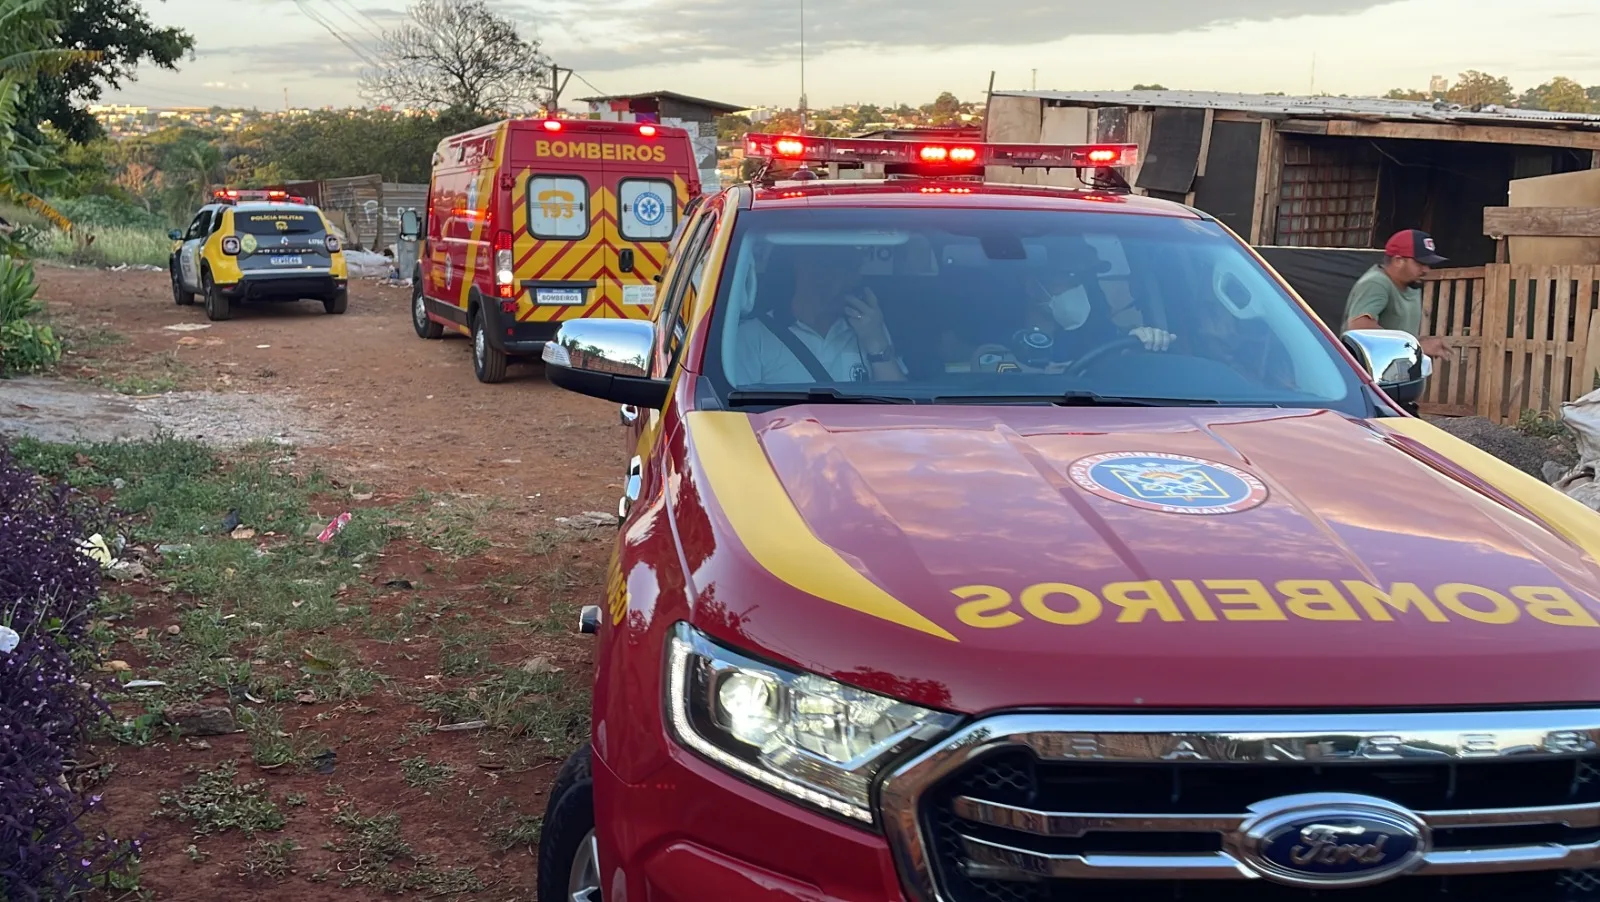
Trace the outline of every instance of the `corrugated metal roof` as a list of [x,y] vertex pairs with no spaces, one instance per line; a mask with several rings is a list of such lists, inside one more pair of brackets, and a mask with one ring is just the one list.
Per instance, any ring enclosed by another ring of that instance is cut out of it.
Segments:
[[605,95],[575,98],[577,102],[600,103],[639,99],[671,99],[682,103],[696,105],[708,108],[720,113],[733,113],[745,111],[748,107],[694,97],[671,91],[655,91],[630,94]]
[[1488,123],[1511,127],[1572,127],[1588,130],[1600,130],[1600,115],[1552,112],[1494,106],[1472,109],[1449,104],[1356,97],[1312,96],[1291,96],[1180,91],[1063,92],[1059,91],[995,91],[996,96],[1029,97],[1095,106],[1129,106],[1214,109],[1280,116],[1315,118]]

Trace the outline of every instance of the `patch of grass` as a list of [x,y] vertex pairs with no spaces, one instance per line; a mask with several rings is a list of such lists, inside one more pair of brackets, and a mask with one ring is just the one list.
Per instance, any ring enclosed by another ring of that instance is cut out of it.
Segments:
[[429,789],[437,788],[449,782],[455,775],[455,769],[447,763],[430,763],[425,756],[418,756],[401,761],[402,776],[406,783],[414,788]]
[[530,850],[537,849],[542,831],[542,817],[530,815],[519,815],[510,823],[494,830],[491,835],[492,840],[500,850],[508,850],[522,846]]
[[589,730],[589,696],[586,689],[559,673],[531,673],[515,668],[503,667],[482,682],[470,687],[433,694],[420,700],[424,709],[435,713],[446,723],[485,720],[488,729],[539,740],[557,748],[566,748],[577,743]]
[[480,497],[460,496],[436,497],[422,493],[418,499],[428,505],[427,513],[419,528],[419,541],[443,554],[456,559],[471,557],[487,550],[492,544],[481,530],[483,521],[504,506],[504,500],[498,497]]
[[269,708],[251,709],[241,708],[241,720],[250,738],[253,760],[259,767],[268,768],[303,764],[314,753],[326,746],[319,735],[305,732],[289,733],[284,728],[281,713]]
[[1570,434],[1569,428],[1557,417],[1528,407],[1521,412],[1515,427],[1519,432],[1530,437],[1553,438],[1563,437]]
[[293,839],[283,839],[275,842],[259,840],[246,851],[240,862],[241,871],[239,876],[252,881],[263,877],[270,878],[281,877],[289,873],[292,867],[292,856],[301,849]]
[[266,782],[260,780],[241,784],[236,782],[237,772],[235,762],[229,761],[213,769],[199,772],[196,780],[175,792],[161,795],[162,808],[156,815],[174,817],[183,822],[192,823],[195,834],[204,835],[236,830],[253,837],[256,833],[281,830],[286,822],[285,816],[265,791]]
[[[269,445],[251,446],[223,457],[199,444],[165,436],[147,441],[65,446],[18,440],[12,448],[23,464],[82,489],[114,489],[116,508],[126,514],[117,525],[131,544],[183,546],[186,550],[145,562],[178,601],[180,633],[173,641],[161,637],[141,648],[163,672],[152,675],[169,683],[168,698],[201,696],[208,692],[247,690],[258,698],[287,702],[295,687],[283,682],[282,671],[255,673],[248,661],[298,659],[303,649],[294,636],[323,630],[364,617],[369,589],[358,564],[382,549],[394,534],[387,510],[362,508],[343,531],[324,546],[313,539],[328,515],[313,510],[311,499],[332,489],[332,483],[319,473],[296,477],[272,462],[284,451]],[[376,687],[376,675],[343,663],[332,672],[312,675],[322,697],[355,698]]]
[[440,666],[443,673],[449,676],[468,676],[480,673],[492,665],[491,648],[495,639],[492,635],[481,631],[461,628],[472,623],[474,619],[468,615],[457,615],[453,624],[447,628],[441,641]]
[[[345,841],[333,844],[332,849],[345,857],[337,869],[347,875],[341,887],[363,885],[394,893],[421,890],[430,895],[449,895],[482,890],[485,885],[470,868],[434,869],[432,856],[417,856],[401,835],[399,815],[364,815],[352,807],[341,810],[334,818],[334,823],[346,831]],[[390,865],[402,861],[411,861],[411,868],[393,869]]]
[[128,370],[101,374],[93,379],[94,383],[118,393],[139,396],[157,394],[173,391],[192,375],[193,369],[173,352],[164,352],[148,358]]
[[38,257],[83,266],[114,266],[124,264],[166,266],[173,243],[164,231],[148,228],[106,226],[87,228],[84,233],[94,235],[92,243],[54,228],[40,231],[29,242],[29,250]]

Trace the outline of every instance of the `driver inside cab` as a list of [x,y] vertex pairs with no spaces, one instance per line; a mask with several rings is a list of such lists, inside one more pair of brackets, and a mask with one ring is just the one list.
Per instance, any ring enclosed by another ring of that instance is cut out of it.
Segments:
[[1165,352],[1177,336],[1158,328],[1139,326],[1125,331],[1114,322],[1105,298],[1092,298],[1087,283],[1097,279],[1102,261],[1085,242],[1068,247],[1052,247],[1043,271],[1024,280],[1024,299],[1021,322],[1010,321],[1014,329],[1010,334],[988,335],[974,348],[970,359],[974,371],[1060,373],[1095,349],[1112,345],[1124,338],[1135,340],[1150,352]]
[[849,245],[819,245],[793,247],[792,293],[787,304],[777,303],[741,323],[738,334],[737,380],[745,384],[796,384],[840,382],[904,381],[907,370],[895,354],[882,309],[875,294],[861,284],[861,253]]

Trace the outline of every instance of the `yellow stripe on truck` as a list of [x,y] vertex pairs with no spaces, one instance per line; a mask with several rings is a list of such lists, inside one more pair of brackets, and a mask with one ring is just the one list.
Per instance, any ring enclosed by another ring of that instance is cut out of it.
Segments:
[[712,493],[740,541],[758,564],[778,579],[798,590],[861,613],[956,643],[957,638],[881,588],[849,564],[810,530],[777,478],[746,416],[735,412],[699,411],[686,414],[686,427]]
[[1522,506],[1586,553],[1592,560],[1600,562],[1600,515],[1570,497],[1469,443],[1421,419],[1396,417],[1370,421],[1376,426],[1409,437],[1462,467]]

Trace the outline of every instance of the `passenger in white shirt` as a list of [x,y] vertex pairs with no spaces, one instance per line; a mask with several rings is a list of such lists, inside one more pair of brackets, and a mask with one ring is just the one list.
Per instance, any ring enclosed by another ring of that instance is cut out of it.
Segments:
[[906,374],[894,351],[877,298],[869,288],[860,287],[861,256],[854,248],[839,246],[813,246],[795,254],[795,287],[788,319],[782,310],[748,319],[739,326],[735,375],[738,384],[814,384],[824,380],[794,353],[775,330],[785,329],[812,355],[832,382],[904,381]]

